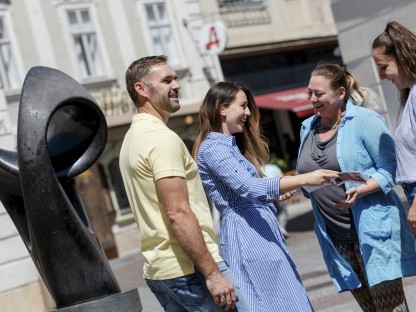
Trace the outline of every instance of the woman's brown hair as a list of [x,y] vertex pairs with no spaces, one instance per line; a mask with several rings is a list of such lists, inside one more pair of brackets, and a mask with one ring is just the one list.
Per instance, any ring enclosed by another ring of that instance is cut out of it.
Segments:
[[[386,26],[384,31],[373,40],[372,49],[384,49],[383,53],[396,59],[397,63],[402,67],[407,77],[414,81],[416,80],[416,35],[399,23],[395,21],[390,21]],[[404,107],[410,92],[410,87],[400,90],[399,100],[400,98],[400,104]]]
[[193,156],[195,160],[200,146],[207,136],[209,132],[219,132],[222,125],[220,113],[220,109],[222,105],[227,107],[233,103],[238,92],[242,91],[246,94],[248,103],[247,104],[251,114],[247,119],[244,131],[235,135],[237,145],[242,153],[256,168],[261,177],[262,175],[261,166],[267,162],[268,156],[268,145],[261,133],[260,124],[260,114],[253,97],[251,93],[247,87],[239,82],[219,82],[210,88],[205,97],[199,111],[199,119],[200,123],[198,136],[195,142],[193,150]]

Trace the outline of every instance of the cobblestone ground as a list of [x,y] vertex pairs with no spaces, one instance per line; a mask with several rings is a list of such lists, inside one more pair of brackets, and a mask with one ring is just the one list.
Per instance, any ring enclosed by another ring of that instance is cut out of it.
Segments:
[[[335,289],[327,272],[317,240],[313,231],[313,215],[308,201],[289,205],[289,222],[287,228],[290,233],[287,243],[312,303],[316,312],[356,312],[361,311],[359,307],[350,293],[346,292],[340,294],[336,293]],[[131,288],[138,288],[143,307],[143,312],[164,312],[155,298],[146,285],[142,277],[142,271],[143,259],[140,254],[131,254],[122,258],[110,261],[114,272],[123,290]],[[416,311],[416,277],[413,277],[404,279],[404,285],[407,299],[410,311]]]

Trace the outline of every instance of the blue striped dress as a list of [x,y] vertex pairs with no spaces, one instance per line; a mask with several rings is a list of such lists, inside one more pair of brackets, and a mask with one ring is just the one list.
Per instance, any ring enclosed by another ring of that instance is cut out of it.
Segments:
[[231,268],[238,281],[252,312],[271,312],[276,311],[289,312],[293,311],[302,312],[313,311],[312,307],[278,225],[275,215],[275,207],[269,203],[279,195],[278,178],[260,178],[255,168],[240,152],[236,144],[235,137],[211,131],[200,147],[197,158],[198,167],[206,194],[212,199],[221,216],[220,235],[220,251],[223,258]]

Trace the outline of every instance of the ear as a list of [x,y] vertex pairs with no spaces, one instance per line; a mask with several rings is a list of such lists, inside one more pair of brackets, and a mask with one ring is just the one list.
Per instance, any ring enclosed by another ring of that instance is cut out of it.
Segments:
[[148,93],[147,95],[147,86],[141,82],[136,82],[134,86],[135,90],[139,95],[143,97],[147,97]]
[[221,103],[219,110],[221,116],[226,116],[227,112],[226,114],[226,109],[224,105],[222,104]]
[[338,93],[339,91],[339,99],[344,99],[346,94],[346,91],[344,87],[340,87]]

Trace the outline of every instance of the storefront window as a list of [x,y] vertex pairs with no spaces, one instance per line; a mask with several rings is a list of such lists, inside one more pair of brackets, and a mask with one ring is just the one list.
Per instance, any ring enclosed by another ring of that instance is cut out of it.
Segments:
[[120,211],[122,214],[131,212],[131,209],[128,200],[127,195],[125,191],[124,186],[122,179],[121,173],[119,167],[119,159],[117,158],[111,161],[108,166],[108,169],[110,173],[110,176],[114,192],[115,192]]

